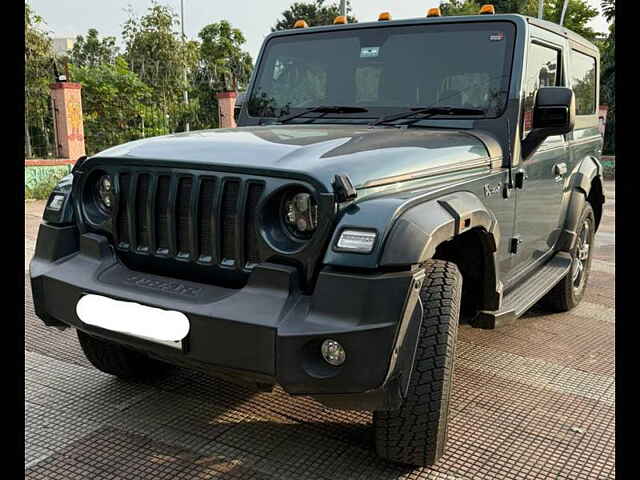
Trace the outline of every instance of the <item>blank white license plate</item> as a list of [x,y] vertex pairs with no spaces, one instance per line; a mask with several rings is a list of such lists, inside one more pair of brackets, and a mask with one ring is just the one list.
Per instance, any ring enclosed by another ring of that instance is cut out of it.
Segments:
[[121,301],[98,295],[89,294],[82,297],[78,302],[76,309],[77,315],[83,323],[103,329],[128,335],[177,348],[181,348],[183,339],[188,335],[190,327],[189,321],[186,315],[180,312],[141,305],[137,303]]

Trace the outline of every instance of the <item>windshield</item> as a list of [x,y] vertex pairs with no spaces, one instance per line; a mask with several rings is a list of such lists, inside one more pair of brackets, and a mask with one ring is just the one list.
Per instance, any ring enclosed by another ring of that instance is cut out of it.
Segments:
[[479,109],[486,113],[479,118],[496,117],[501,115],[506,105],[511,68],[515,29],[511,22],[488,22],[448,24],[428,24],[339,30],[278,37],[270,40],[263,55],[248,104],[249,115],[256,117],[277,117],[324,105],[341,105],[367,108],[367,113],[358,113],[359,117],[373,117],[392,113],[416,106],[428,107],[433,105]]

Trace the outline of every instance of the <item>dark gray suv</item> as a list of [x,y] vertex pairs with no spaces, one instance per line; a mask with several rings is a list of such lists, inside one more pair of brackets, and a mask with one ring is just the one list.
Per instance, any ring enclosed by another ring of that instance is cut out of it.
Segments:
[[160,373],[173,363],[267,388],[279,383],[291,395],[308,395],[333,408],[372,410],[377,452],[389,460],[418,465],[432,464],[444,453],[458,323],[489,329],[512,322],[540,299],[553,311],[566,311],[580,303],[588,279],[594,235],[603,213],[601,137],[597,128],[599,50],[585,39],[552,23],[516,15],[481,15],[464,17],[436,17],[294,29],[267,36],[238,118],[239,128],[192,132],[130,142],[77,162],[72,173],[51,193],[30,271],[36,312],[47,326],[76,328],[84,353],[97,368],[126,379]]

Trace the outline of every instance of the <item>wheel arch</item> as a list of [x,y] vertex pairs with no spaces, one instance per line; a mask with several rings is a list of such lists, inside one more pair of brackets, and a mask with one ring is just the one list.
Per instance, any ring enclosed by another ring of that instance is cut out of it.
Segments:
[[596,222],[596,231],[600,223],[602,216],[604,200],[605,200],[602,175],[602,166],[598,159],[592,156],[587,156],[580,163],[570,181],[570,187],[571,191],[566,214],[559,240],[557,249],[561,251],[571,251],[576,241],[576,230],[580,216],[585,205],[588,201],[593,209]]
[[463,276],[463,306],[466,311],[477,310],[494,310],[499,307],[502,287],[498,277],[497,264],[495,255],[501,240],[499,227],[495,216],[481,201],[476,195],[470,192],[457,192],[413,207],[404,212],[395,222],[386,240],[380,262],[381,267],[396,267],[420,264],[431,258],[452,261],[457,265]]

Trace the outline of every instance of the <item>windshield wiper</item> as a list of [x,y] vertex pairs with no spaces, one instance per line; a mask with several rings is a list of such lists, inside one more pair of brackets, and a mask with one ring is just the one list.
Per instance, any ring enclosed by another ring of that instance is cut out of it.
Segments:
[[[309,113],[363,113],[368,111],[368,109],[362,107],[350,106],[344,106],[335,105],[331,106],[319,106],[308,108],[302,111],[297,113],[279,117],[276,121],[280,123],[285,123],[291,120],[305,115]],[[320,118],[320,116],[312,118]]]
[[433,107],[417,108],[413,108],[408,111],[381,117],[369,123],[369,126],[373,126],[418,115],[420,116],[410,121],[403,124],[404,125],[410,124],[421,120],[430,116],[437,115],[482,115],[486,113],[485,111],[481,109],[446,106],[431,106]]

